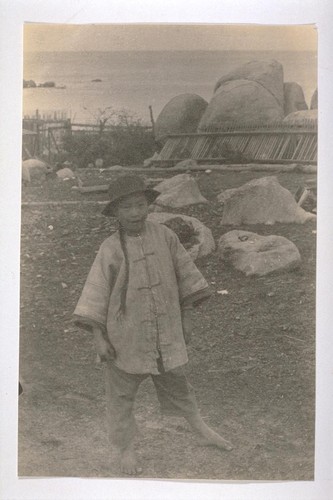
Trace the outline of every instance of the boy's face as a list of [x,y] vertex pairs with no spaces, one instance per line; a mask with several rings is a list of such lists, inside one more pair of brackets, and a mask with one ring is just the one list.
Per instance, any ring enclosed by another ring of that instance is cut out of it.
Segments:
[[117,217],[121,225],[127,234],[132,235],[136,235],[140,234],[144,227],[144,224],[148,214],[148,205],[146,197],[144,193],[134,193],[119,201],[117,208]]

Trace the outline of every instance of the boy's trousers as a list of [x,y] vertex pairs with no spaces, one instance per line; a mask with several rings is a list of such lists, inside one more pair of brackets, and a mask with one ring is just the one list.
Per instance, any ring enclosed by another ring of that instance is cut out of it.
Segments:
[[156,390],[162,413],[167,415],[189,417],[198,413],[198,407],[192,386],[188,382],[185,375],[184,367],[179,367],[173,370],[156,375],[140,374],[129,374],[121,370],[111,362],[106,363],[106,388],[107,414],[109,435],[111,443],[121,449],[125,449],[133,439],[136,433],[136,425],[133,410],[134,400],[139,387],[142,381],[151,376]]

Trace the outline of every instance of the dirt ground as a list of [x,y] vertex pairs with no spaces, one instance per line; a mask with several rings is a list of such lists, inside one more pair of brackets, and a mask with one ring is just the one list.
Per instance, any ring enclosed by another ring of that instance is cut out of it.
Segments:
[[[136,417],[140,431],[136,445],[143,469],[142,478],[221,480],[312,480],[314,472],[315,365],[315,222],[303,224],[281,224],[237,227],[266,235],[273,234],[285,236],[295,243],[303,257],[300,269],[259,278],[246,277],[220,261],[217,252],[196,262],[212,287],[213,297],[194,313],[195,330],[189,350],[188,376],[195,389],[203,418],[211,426],[234,443],[232,452],[200,447],[183,420],[160,416],[152,382],[148,380],[141,385],[136,404]],[[99,203],[56,206],[24,206],[22,212],[20,375],[24,389],[19,401],[19,476],[120,477],[117,459],[107,442],[103,372],[103,365],[97,365],[91,336],[72,325],[71,316],[98,246],[113,230],[114,221],[101,216]],[[182,213],[197,217],[211,228],[216,240],[231,228],[220,226],[222,210],[215,197],[222,189],[239,186],[252,178],[265,176],[263,172],[194,174],[204,195],[211,203],[182,209]],[[23,187],[22,201],[71,200],[106,200],[107,194],[83,195],[71,190],[74,181],[60,181],[52,177],[42,186]],[[295,173],[281,173],[277,176],[281,184],[292,191],[312,176]],[[83,172],[81,176],[86,184],[103,183],[112,179],[112,175]],[[218,290],[229,290],[227,295],[217,294]],[[163,177],[158,173],[146,177]]]

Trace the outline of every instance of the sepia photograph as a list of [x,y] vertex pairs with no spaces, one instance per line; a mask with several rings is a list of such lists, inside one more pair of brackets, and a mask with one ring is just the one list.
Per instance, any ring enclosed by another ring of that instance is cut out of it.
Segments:
[[317,31],[314,25],[89,24],[85,25],[25,23],[23,39],[21,269],[19,369],[18,477],[160,478],[189,480],[308,481],[314,480],[315,448],[317,133]]

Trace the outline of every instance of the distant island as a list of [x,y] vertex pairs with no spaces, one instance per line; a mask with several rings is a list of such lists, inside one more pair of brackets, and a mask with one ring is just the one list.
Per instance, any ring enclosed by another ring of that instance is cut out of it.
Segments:
[[34,80],[23,80],[23,88],[51,88],[64,89],[67,87],[63,86],[56,86],[56,83],[53,81],[45,81],[47,82],[37,84]]

